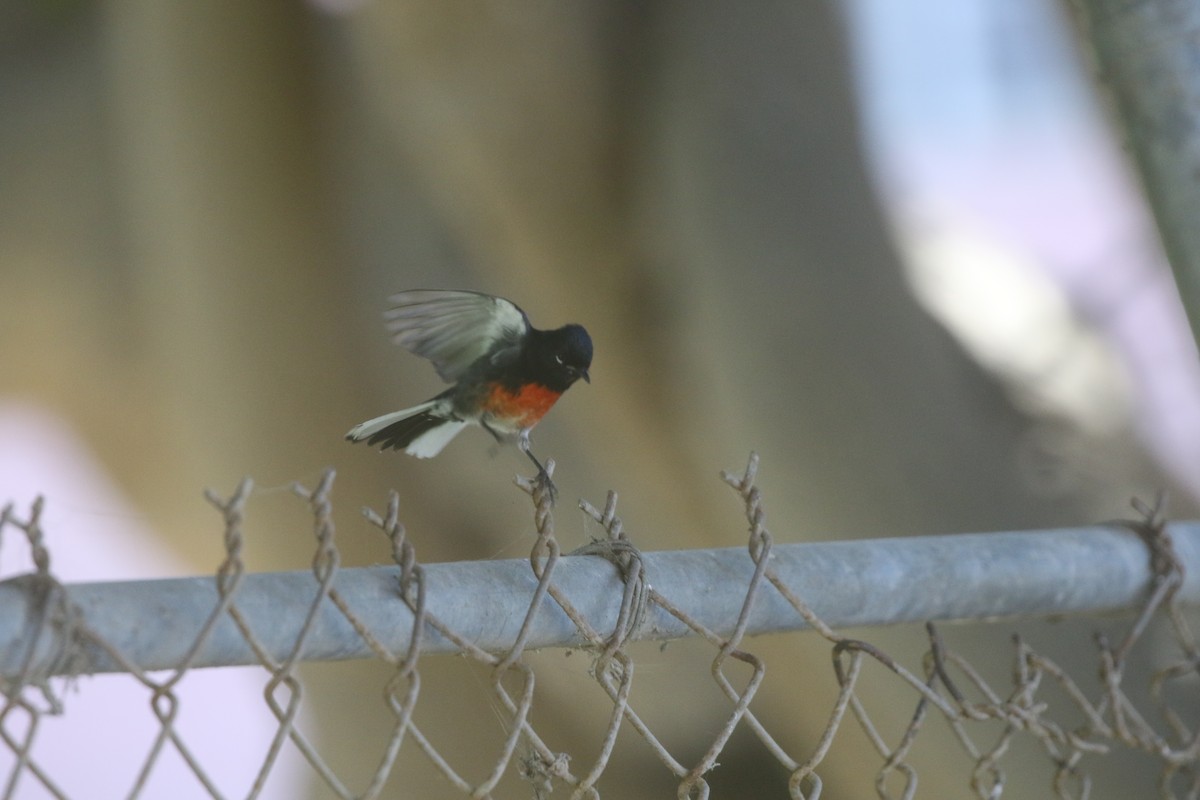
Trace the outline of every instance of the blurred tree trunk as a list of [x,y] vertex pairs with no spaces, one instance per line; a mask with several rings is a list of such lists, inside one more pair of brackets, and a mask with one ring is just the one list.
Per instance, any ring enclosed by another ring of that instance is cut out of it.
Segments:
[[[227,489],[244,473],[267,485],[312,476],[317,468],[311,440],[299,433],[315,425],[338,427],[313,414],[313,408],[336,408],[344,362],[323,322],[339,307],[341,275],[333,268],[317,125],[312,106],[312,71],[304,11],[285,3],[215,4],[194,7],[120,1],[107,6],[106,28],[112,74],[114,124],[135,304],[131,311],[149,334],[144,345],[156,395],[148,399],[146,424],[158,432],[149,459],[171,466],[141,476],[155,483],[143,495],[174,507],[154,514],[190,553],[202,542],[211,553],[213,516],[199,501],[202,486]],[[295,534],[281,528],[274,543],[269,533],[247,543],[260,553],[286,551]],[[187,521],[178,518],[181,497],[195,501]]]
[[[254,503],[245,554],[251,570],[302,568],[312,560],[313,541],[285,486],[294,479],[314,485],[319,469],[329,464],[354,413],[346,392],[345,355],[338,337],[344,320],[347,276],[331,238],[328,177],[321,145],[309,11],[293,3],[221,3],[196,5],[120,2],[105,5],[113,95],[112,100],[133,295],[129,310],[147,335],[142,344],[149,396],[139,397],[139,424],[152,432],[133,481],[141,504],[173,544],[210,572],[218,545],[219,517],[201,498],[204,486],[227,493],[243,474],[269,490],[284,487],[281,504],[260,496]],[[306,712],[325,722],[321,730],[337,731],[336,720],[378,700],[359,695],[357,707],[340,701],[353,669],[378,674],[380,665],[357,665],[340,677],[320,670],[306,676]],[[321,743],[341,772],[363,782],[375,767],[375,750],[331,736]],[[356,731],[373,732],[369,722],[349,721]],[[362,713],[368,720],[387,715],[380,707]],[[348,561],[361,540],[342,545]]]

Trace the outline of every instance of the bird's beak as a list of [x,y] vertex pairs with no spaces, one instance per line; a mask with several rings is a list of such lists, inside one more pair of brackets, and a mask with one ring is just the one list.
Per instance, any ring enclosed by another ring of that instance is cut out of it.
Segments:
[[590,377],[588,371],[585,369],[581,371],[581,376],[584,380],[590,384]]

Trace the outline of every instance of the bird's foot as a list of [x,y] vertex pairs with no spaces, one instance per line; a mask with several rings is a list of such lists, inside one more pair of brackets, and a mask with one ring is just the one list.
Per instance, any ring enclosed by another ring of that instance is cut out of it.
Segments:
[[558,492],[557,488],[551,477],[550,472],[544,467],[539,466],[539,470],[537,475],[533,480],[535,501],[542,492],[548,497],[551,506],[555,505],[557,500]]
[[544,468],[539,462],[537,474],[531,478],[520,475],[515,476],[515,483],[524,491],[532,497],[535,506],[548,510],[557,502],[558,490],[552,478],[555,464],[553,460],[548,460]]
[[551,506],[555,504],[557,497],[557,489],[551,477],[554,470],[555,462],[550,458],[545,465],[533,455],[529,448],[527,433],[523,433],[518,442],[519,448],[527,455],[538,471],[537,477],[533,479],[531,493],[536,503],[540,496],[546,496]]

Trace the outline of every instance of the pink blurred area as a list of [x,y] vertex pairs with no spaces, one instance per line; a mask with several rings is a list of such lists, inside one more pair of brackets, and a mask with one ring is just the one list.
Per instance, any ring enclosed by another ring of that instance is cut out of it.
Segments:
[[[1086,377],[1077,385],[1074,405],[1035,409],[1040,413],[1072,418],[1104,416],[1110,428],[1129,425],[1162,470],[1195,501],[1200,499],[1200,358],[1142,190],[1090,79],[1086,44],[1075,40],[1065,9],[1039,0],[1018,0],[1003,4],[938,0],[906,8],[883,0],[854,0],[847,8],[867,148],[877,185],[911,267],[927,239],[950,236],[970,238],[976,254],[998,254],[1063,297],[1063,319],[1028,321],[1019,335],[991,343],[1017,371],[1018,392],[1035,392],[1081,366],[1089,339],[1111,354],[1111,371]],[[984,322],[989,316],[1021,321],[1030,298],[1018,291],[1007,297],[964,291],[943,300],[958,307],[948,327],[962,339],[993,336]],[[981,265],[966,257],[937,268],[966,288]],[[1069,326],[1080,334],[1049,346],[1053,323]],[[1028,364],[1030,354],[1048,346],[1054,351],[1042,364]]]

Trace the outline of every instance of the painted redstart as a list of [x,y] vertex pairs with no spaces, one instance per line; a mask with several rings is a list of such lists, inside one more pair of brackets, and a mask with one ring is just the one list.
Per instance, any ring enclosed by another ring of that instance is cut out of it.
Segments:
[[515,437],[519,448],[534,462],[542,479],[554,490],[544,466],[530,451],[529,432],[572,384],[582,377],[587,382],[594,347],[584,327],[573,323],[551,331],[533,328],[526,314],[511,301],[481,293],[445,290],[411,290],[389,297],[394,307],[384,314],[393,341],[415,354],[429,359],[442,379],[455,385],[425,403],[366,421],[348,431],[347,440],[398,449],[418,458],[434,457],[468,424],[479,424],[500,441]]

